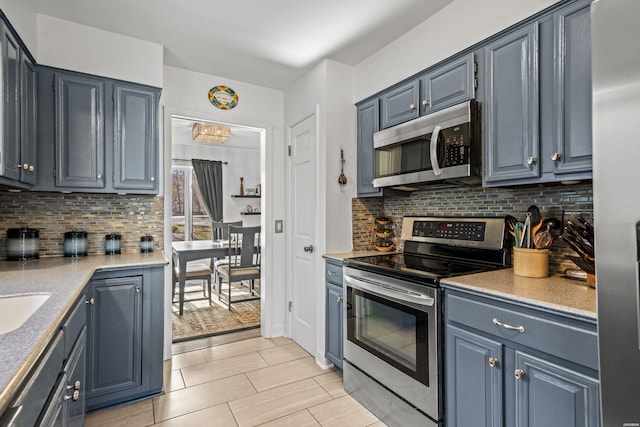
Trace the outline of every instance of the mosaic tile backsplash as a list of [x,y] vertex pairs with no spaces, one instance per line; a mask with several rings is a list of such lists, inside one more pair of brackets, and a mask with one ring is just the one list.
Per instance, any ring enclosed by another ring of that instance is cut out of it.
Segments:
[[[568,186],[558,186],[515,188],[491,188],[438,185],[419,190],[406,197],[370,198],[352,199],[352,218],[353,250],[364,250],[370,248],[370,239],[374,217],[384,215],[394,219],[398,237],[401,232],[402,218],[407,215],[432,216],[500,216],[511,215],[523,221],[525,212],[532,203],[540,208],[543,218],[550,217],[561,219],[564,210],[564,219],[576,219],[580,214],[593,224],[593,196],[592,185],[588,183]],[[555,240],[550,249],[549,274],[563,273],[566,268],[578,268],[565,256],[575,254],[563,241]]]
[[18,192],[20,193],[0,192],[0,259],[6,259],[7,233],[8,228],[17,228],[25,226],[39,230],[40,246],[40,257],[52,257],[63,256],[63,247],[64,233],[70,231],[86,231],[88,235],[88,255],[105,254],[105,234],[115,233],[122,235],[121,248],[123,253],[139,252],[140,248],[140,238],[148,234],[154,237],[154,250],[162,250],[164,241],[164,199],[157,196],[143,195],[90,194],[84,193],[64,194],[60,193]]

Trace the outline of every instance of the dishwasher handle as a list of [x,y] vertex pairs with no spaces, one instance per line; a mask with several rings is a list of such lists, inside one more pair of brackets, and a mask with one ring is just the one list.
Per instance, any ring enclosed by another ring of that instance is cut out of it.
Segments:
[[435,298],[409,290],[386,284],[380,282],[344,275],[344,281],[353,288],[381,296],[387,297],[406,302],[430,307],[435,304]]

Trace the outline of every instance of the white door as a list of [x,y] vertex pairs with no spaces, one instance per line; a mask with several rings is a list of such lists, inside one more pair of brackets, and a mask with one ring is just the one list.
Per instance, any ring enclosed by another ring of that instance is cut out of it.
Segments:
[[289,128],[290,157],[289,168],[289,206],[291,229],[289,244],[290,266],[289,278],[290,288],[289,296],[290,322],[290,337],[311,354],[315,354],[317,326],[317,317],[316,312],[318,304],[315,289],[315,233],[317,220],[316,209],[317,190],[316,185],[315,154],[317,141],[316,132],[316,116],[312,115]]

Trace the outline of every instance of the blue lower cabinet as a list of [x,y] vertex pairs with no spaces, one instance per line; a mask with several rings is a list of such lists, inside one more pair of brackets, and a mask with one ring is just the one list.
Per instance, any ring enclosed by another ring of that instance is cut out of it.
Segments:
[[163,316],[163,279],[162,268],[143,269],[102,272],[95,274],[89,285],[88,314],[88,385],[88,411],[93,410],[159,394],[162,390]]
[[342,264],[327,261],[325,272],[326,282],[325,295],[326,305],[325,316],[326,320],[325,331],[325,356],[333,363],[336,368],[342,370],[343,352],[343,299],[342,276]]
[[[577,427],[600,427],[599,387],[597,365],[589,357],[581,358],[572,356],[577,346],[587,354],[597,354],[595,324],[575,320],[472,295],[447,290],[445,294],[446,325],[445,330],[445,410],[447,427],[488,427],[511,426],[543,427],[550,426]],[[565,345],[558,345],[561,338]]]

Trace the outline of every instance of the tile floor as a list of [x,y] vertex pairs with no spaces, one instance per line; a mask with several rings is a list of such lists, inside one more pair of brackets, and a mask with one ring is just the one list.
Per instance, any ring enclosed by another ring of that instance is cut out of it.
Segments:
[[381,427],[385,425],[343,390],[341,372],[334,370],[322,370],[308,353],[288,338],[267,339],[259,336],[243,336],[244,340],[203,347],[196,342],[190,345],[174,346],[174,355],[171,361],[166,361],[164,374],[165,394],[152,399],[89,414],[85,426],[121,426],[132,427],[156,425],[169,427],[184,426],[296,426],[363,426]]

